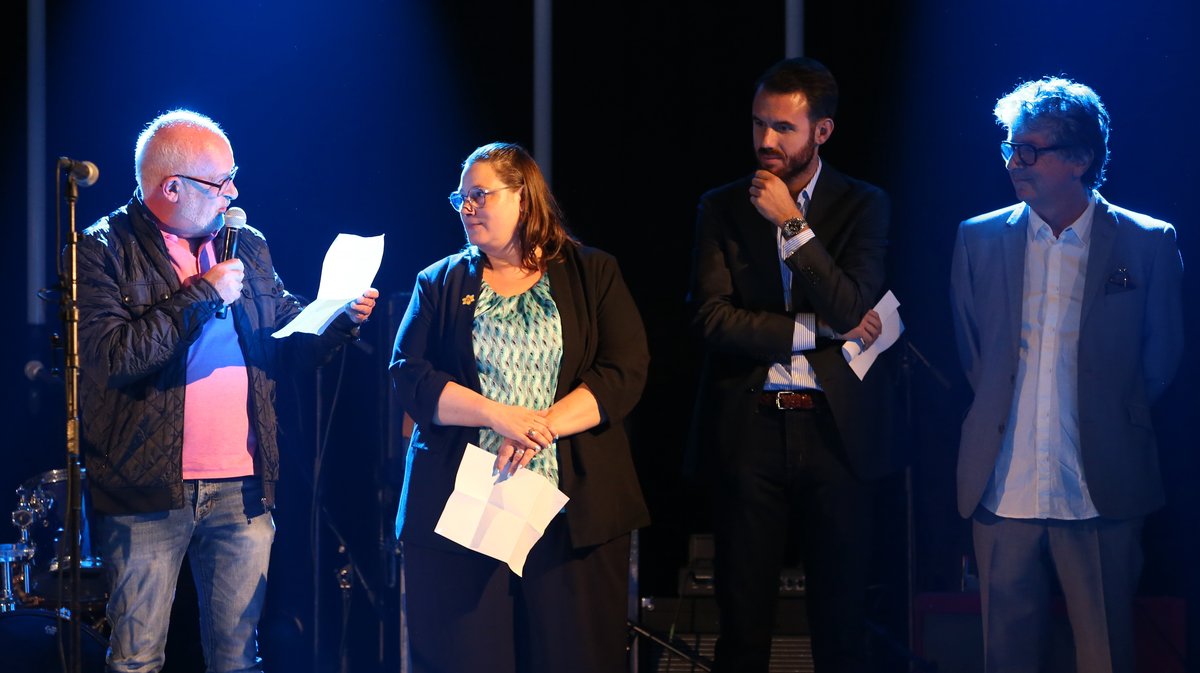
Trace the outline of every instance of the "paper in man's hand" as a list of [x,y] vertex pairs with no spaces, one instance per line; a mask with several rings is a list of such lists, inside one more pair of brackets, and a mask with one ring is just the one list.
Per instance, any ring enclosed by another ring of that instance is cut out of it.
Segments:
[[317,298],[287,325],[271,335],[276,338],[282,338],[297,332],[322,334],[349,302],[357,298],[371,286],[381,264],[384,246],[384,235],[365,237],[342,233],[337,236],[325,255]]

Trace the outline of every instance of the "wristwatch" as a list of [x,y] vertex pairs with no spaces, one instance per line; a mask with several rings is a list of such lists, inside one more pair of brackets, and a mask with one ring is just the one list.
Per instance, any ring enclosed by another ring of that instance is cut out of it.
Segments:
[[810,227],[809,222],[802,216],[797,216],[784,221],[781,227],[784,237],[789,239],[797,235]]

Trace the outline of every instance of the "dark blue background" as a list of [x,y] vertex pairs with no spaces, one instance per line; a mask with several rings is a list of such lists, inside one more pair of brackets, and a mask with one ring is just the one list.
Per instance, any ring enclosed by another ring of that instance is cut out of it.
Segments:
[[[47,160],[62,154],[98,163],[102,180],[81,194],[78,220],[86,224],[125,202],[133,189],[132,145],[142,125],[160,112],[182,105],[206,113],[224,125],[235,147],[241,205],[270,241],[280,273],[294,293],[315,294],[323,252],[336,233],[387,234],[387,251],[376,285],[400,311],[416,270],[462,245],[461,226],[444,197],[457,183],[460,160],[475,146],[496,139],[532,144],[532,4],[467,1],[176,4],[48,1]],[[1200,257],[1191,219],[1197,171],[1197,5],[1181,0],[1149,4],[1048,2],[962,3],[918,1],[813,3],[806,13],[806,52],[830,65],[843,89],[836,131],[821,155],[841,170],[884,186],[893,198],[891,277],[912,342],[951,384],[946,390],[922,364],[913,367],[913,423],[902,438],[911,447],[918,591],[955,589],[970,530],[953,511],[953,471],[959,421],[969,398],[953,352],[946,298],[950,251],[957,221],[1014,201],[996,146],[1004,134],[990,116],[994,101],[1023,79],[1061,73],[1094,86],[1113,118],[1109,180],[1101,190],[1110,201],[1175,223],[1184,257],[1186,307],[1199,289],[1190,265]],[[647,393],[632,426],[641,474],[656,523],[642,535],[642,594],[670,595],[686,555],[686,536],[707,529],[707,505],[680,473],[698,357],[684,314],[694,211],[699,194],[753,168],[748,109],[755,77],[783,54],[782,2],[743,2],[702,9],[700,3],[556,3],[554,23],[553,187],[582,240],[617,254],[646,321],[654,359]],[[263,649],[285,671],[310,664],[314,586],[320,587],[322,669],[334,666],[342,612],[332,573],[346,562],[331,530],[340,530],[362,573],[352,593],[353,670],[375,670],[377,617],[384,618],[386,660],[393,656],[395,591],[387,585],[385,532],[397,474],[383,372],[395,322],[384,310],[368,327],[367,348],[349,351],[340,388],[340,360],[324,370],[320,385],[303,376],[281,394],[289,459]],[[8,433],[0,469],[0,511],[16,502],[11,490],[24,479],[63,464],[61,389],[30,383],[20,373],[27,360],[52,361],[44,327],[25,324],[25,7],[11,6],[3,47],[2,190],[9,217],[0,270],[12,306],[0,362],[0,424]],[[1189,348],[1178,379],[1156,411],[1169,504],[1147,524],[1145,592],[1197,598],[1197,457],[1190,421],[1197,408],[1197,352]],[[878,568],[880,620],[904,633],[904,487],[899,477],[886,483]],[[332,418],[319,498],[329,512],[318,539],[320,570],[313,579],[310,499],[317,422],[323,431]],[[1188,311],[1188,337],[1197,334],[1194,313]],[[53,226],[53,193],[43,195]]]

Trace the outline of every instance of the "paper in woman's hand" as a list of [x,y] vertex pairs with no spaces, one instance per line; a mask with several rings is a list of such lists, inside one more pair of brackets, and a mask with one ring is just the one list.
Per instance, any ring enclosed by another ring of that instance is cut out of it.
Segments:
[[522,576],[523,565],[532,546],[540,539],[551,520],[570,499],[543,476],[524,468],[509,476],[506,470],[497,475],[493,469],[497,457],[473,444],[468,444],[458,470],[455,485],[435,528],[436,533],[461,545],[506,563],[516,575]]

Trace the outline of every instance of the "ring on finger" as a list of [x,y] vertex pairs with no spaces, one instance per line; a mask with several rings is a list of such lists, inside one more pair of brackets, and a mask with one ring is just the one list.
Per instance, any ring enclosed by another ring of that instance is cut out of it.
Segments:
[[526,432],[526,436],[532,439],[533,438],[538,434],[536,429],[532,428],[531,428]]

